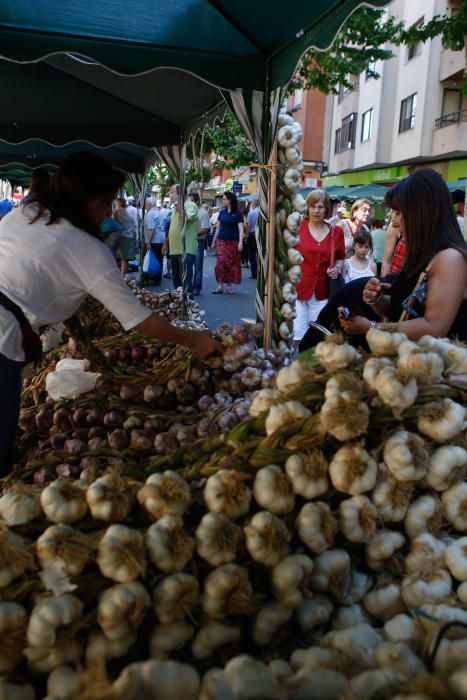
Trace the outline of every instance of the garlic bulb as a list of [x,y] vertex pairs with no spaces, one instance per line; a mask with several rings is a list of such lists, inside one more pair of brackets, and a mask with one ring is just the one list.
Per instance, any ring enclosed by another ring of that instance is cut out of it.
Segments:
[[288,341],[286,340],[291,340],[293,336],[293,330],[292,323],[288,321],[284,321],[280,323],[279,328],[279,334],[282,339]]
[[204,611],[212,618],[222,618],[230,615],[251,613],[256,607],[252,588],[247,569],[234,564],[226,564],[211,571],[205,579],[202,603]]
[[290,401],[283,403],[274,405],[270,407],[268,415],[265,422],[265,426],[267,435],[270,435],[278,429],[290,423],[294,423],[296,420],[305,419],[311,416],[311,411],[297,401]]
[[193,637],[194,631],[193,627],[185,621],[164,625],[157,625],[152,634],[150,640],[150,656],[154,659],[165,659],[169,657],[172,652],[181,649],[185,644],[189,640]]
[[465,414],[465,407],[448,398],[440,400],[431,402],[423,406],[419,411],[417,425],[420,431],[435,441],[440,443],[445,442],[456,436],[464,428]]
[[369,421],[370,411],[365,402],[356,400],[355,394],[349,393],[345,393],[338,395],[334,395],[326,399],[321,408],[320,413],[320,423],[323,429],[338,440],[344,442],[367,432]]
[[260,646],[265,646],[270,644],[278,630],[286,624],[291,619],[293,612],[293,608],[285,607],[279,602],[271,602],[263,605],[253,621],[251,636],[254,643]]
[[178,573],[162,579],[155,588],[153,598],[154,609],[161,624],[170,624],[181,621],[191,614],[192,610],[198,605],[200,598],[199,584],[197,579],[191,575],[183,573]]
[[86,499],[93,518],[110,522],[119,522],[126,518],[134,504],[134,496],[132,491],[129,487],[127,480],[115,472],[109,472],[92,483],[88,488],[86,492]]
[[311,700],[323,700],[326,698],[345,698],[350,686],[348,679],[341,673],[332,669],[311,668],[307,666],[303,666],[291,677],[286,679],[285,685],[288,698],[298,700],[302,699]]
[[443,507],[438,497],[434,494],[424,494],[417,499],[413,501],[409,507],[404,523],[404,527],[406,532],[410,538],[414,538],[418,535],[427,531],[437,535],[441,527],[443,519]]
[[85,497],[85,492],[78,486],[66,480],[57,479],[50,484],[42,491],[40,499],[42,507],[47,518],[53,522],[57,523],[70,524],[82,519],[88,512],[88,508]]
[[291,482],[293,491],[297,494],[309,500],[325,494],[328,490],[329,486],[328,473],[328,464],[322,452],[318,450],[312,450],[305,454],[296,454],[289,457],[285,464],[285,470]]
[[25,646],[26,636],[26,628],[28,616],[24,607],[16,602],[0,601],[0,673],[9,673],[19,664],[22,658],[22,651]]
[[371,357],[365,362],[362,376],[369,390],[373,393],[377,393],[376,386],[376,381],[380,373],[383,368],[392,366],[391,360],[386,357]]
[[10,526],[14,526],[28,523],[37,517],[41,514],[41,506],[38,492],[32,488],[21,485],[16,485],[12,490],[4,493],[0,499],[0,519]]
[[459,581],[467,581],[467,537],[462,537],[447,546],[444,553],[445,562],[450,572],[455,579]]
[[379,515],[384,522],[401,522],[406,515],[411,501],[414,488],[413,484],[409,482],[401,482],[394,478],[387,470],[383,464],[380,468],[378,479],[371,496],[371,500],[376,507]]
[[397,362],[398,369],[407,376],[414,377],[419,385],[431,385],[441,382],[444,369],[444,364],[442,359],[437,353],[431,352],[427,353],[421,352],[408,352],[401,354]]
[[417,481],[425,477],[429,456],[425,440],[416,434],[403,430],[395,433],[386,441],[384,448],[384,461],[388,469],[398,481],[407,482]]
[[317,646],[312,646],[307,649],[296,649],[292,654],[290,658],[290,664],[294,671],[299,671],[302,667],[313,668],[331,668],[341,666],[343,661],[343,656],[338,650],[330,648],[324,648]]
[[362,606],[359,602],[350,606],[344,606],[340,607],[333,621],[333,629],[337,630],[352,627],[358,624],[372,624],[372,618],[366,610]]
[[313,563],[310,557],[299,554],[293,554],[287,556],[274,567],[271,574],[272,590],[275,596],[283,607],[288,608],[295,608],[303,601],[303,591],[308,589],[310,575],[313,569]]
[[229,680],[223,669],[213,668],[206,672],[203,677],[201,691],[198,700],[217,700],[221,698],[224,700],[236,700],[236,699]]
[[403,333],[396,332],[392,333],[378,328],[370,328],[366,334],[366,339],[372,353],[377,356],[389,356],[397,354],[400,344],[407,340],[407,336]]
[[256,417],[266,410],[281,396],[281,392],[275,389],[266,388],[260,390],[253,399],[248,409],[249,415]]
[[298,360],[296,360],[289,365],[282,367],[277,374],[275,379],[275,383],[278,390],[283,393],[287,393],[299,387],[310,375],[310,371],[304,363]]
[[253,516],[248,524],[244,529],[246,540],[246,547],[251,556],[254,560],[267,566],[275,566],[288,552],[291,535],[284,522],[280,519],[267,511],[260,511]]
[[5,525],[0,525],[0,589],[6,587],[19,576],[23,574],[26,570],[35,568],[34,559],[29,546],[25,539],[11,531]]
[[301,129],[297,128],[295,124],[282,126],[277,133],[277,138],[278,144],[284,148],[290,148],[296,145],[300,139],[299,136]]
[[287,320],[290,321],[294,320],[296,317],[296,311],[294,307],[286,301],[281,307],[280,312],[281,316]]
[[70,666],[63,665],[54,669],[49,675],[47,681],[47,698],[50,700],[68,700],[68,698],[73,697],[78,693],[80,686],[80,681],[78,673]]
[[233,561],[236,557],[239,548],[243,540],[243,532],[240,526],[236,525],[226,517],[217,513],[207,513],[203,517],[195,533],[197,546],[198,555],[204,559],[213,566],[219,566]]
[[156,520],[164,515],[169,513],[183,515],[190,505],[191,497],[189,486],[176,472],[170,470],[159,474],[153,474],[147,478],[145,485],[137,492],[137,500],[145,509],[152,519]]
[[281,467],[276,465],[268,465],[257,472],[254,483],[253,490],[253,494],[258,505],[276,515],[282,515],[292,511],[295,504],[295,497],[292,490],[291,484]]
[[318,501],[305,504],[300,511],[295,521],[295,527],[300,538],[312,552],[319,554],[325,551],[332,545],[338,529],[337,522],[327,503]]
[[405,642],[389,642],[384,642],[378,645],[375,650],[373,660],[378,667],[393,667],[397,670],[398,674],[403,673],[407,675],[419,673],[424,671],[425,667],[423,663],[420,659]]
[[372,489],[375,485],[378,471],[377,465],[365,449],[355,444],[346,444],[336,452],[329,466],[329,476],[334,487],[338,490],[351,495],[359,495]]
[[168,660],[151,660],[143,662],[137,662],[126,666],[112,686],[112,697],[128,700],[140,700],[144,698],[151,700],[197,700],[199,695],[200,683],[199,675],[193,666],[176,661]]
[[467,482],[461,482],[443,492],[441,497],[445,512],[446,519],[453,525],[455,529],[461,532],[467,530]]
[[[293,198],[292,202],[293,208],[301,214],[305,214],[307,210],[307,206],[306,201],[302,195],[300,194],[296,194]],[[298,149],[294,149],[296,153],[299,153]]]
[[118,583],[126,583],[136,580],[140,575],[144,575],[146,567],[146,559],[143,536],[138,530],[115,524],[108,527],[98,546],[97,563],[102,574],[108,578]]
[[135,635],[151,603],[148,593],[141,583],[134,581],[129,583],[115,585],[105,590],[99,599],[98,610],[98,623],[106,638],[111,641],[122,641]]
[[459,481],[464,481],[467,469],[467,450],[459,446],[451,445],[439,447],[431,454],[426,479],[426,483],[432,488],[437,491],[445,491]]
[[352,346],[343,342],[336,342],[334,336],[329,336],[332,338],[321,342],[316,345],[315,352],[316,359],[330,372],[345,369],[353,364],[358,357],[358,351]]
[[333,648],[341,651],[352,659],[356,664],[360,664],[364,667],[370,666],[375,648],[383,641],[380,632],[366,624],[359,624],[352,628],[329,632],[323,637],[322,642],[323,646]]
[[52,565],[59,559],[63,566],[63,570],[66,575],[71,577],[79,576],[89,560],[91,552],[91,542],[88,536],[68,525],[59,524],[48,527],[37,540],[36,545],[36,551],[37,557],[41,565],[44,569],[48,566]]
[[408,645],[417,646],[422,640],[424,636],[423,630],[415,618],[410,615],[403,613],[399,613],[386,621],[383,627],[384,638],[391,642],[404,642]]
[[285,173],[283,178],[283,182],[284,186],[289,192],[293,194],[298,192],[301,186],[300,173],[298,169],[296,167],[292,168],[288,168]]
[[[360,672],[350,680],[350,687],[353,697],[363,700],[370,700],[378,696],[381,692],[385,693],[388,688],[399,685],[400,681],[400,671],[395,669],[385,668],[373,669]],[[378,645],[375,649],[375,655],[378,649],[381,645]],[[419,665],[423,668],[422,664]]]
[[401,596],[401,587],[395,583],[385,584],[384,580],[371,591],[366,594],[363,600],[363,604],[366,610],[375,618],[379,620],[386,621],[392,618],[406,609]]
[[241,636],[241,632],[240,628],[227,625],[217,621],[212,620],[201,626],[194,639],[191,647],[194,658],[203,660],[209,658],[220,648],[228,644],[234,644],[240,642]]
[[405,559],[405,569],[408,574],[423,574],[442,567],[444,562],[446,547],[446,543],[436,538],[429,533],[425,532],[412,539],[410,550]]
[[121,630],[125,636],[110,640],[102,633],[91,633],[85,652],[85,658],[89,666],[90,665],[124,657],[135,643],[136,639],[135,633],[132,635],[126,634],[125,630]]
[[397,369],[392,366],[388,366],[381,369],[375,381],[375,389],[382,402],[390,406],[395,417],[400,417],[403,411],[414,403],[417,397],[417,383],[415,379],[402,377]]
[[351,562],[349,554],[344,550],[330,549],[315,557],[313,562],[314,566],[311,578],[311,583],[312,589],[319,591],[325,591],[337,596],[340,596],[349,590],[351,585],[350,568]]
[[403,579],[401,589],[402,599],[408,608],[417,608],[422,605],[428,603],[436,604],[445,600],[451,595],[452,589],[452,580],[450,574],[444,569],[439,569],[426,573],[422,573],[418,572]]
[[[229,680],[233,693],[234,699],[241,698],[247,700],[252,697],[268,699],[269,700],[284,700],[284,692],[276,679],[264,663],[246,655],[241,655],[235,657],[228,662],[225,667],[224,672]],[[222,700],[227,700],[226,696],[221,694]]]
[[146,534],[145,540],[150,560],[154,564],[165,573],[176,573],[182,570],[190,560],[195,546],[195,539],[189,536],[184,529],[182,516],[172,514],[168,514],[161,517],[157,522],[150,526]]
[[459,585],[456,592],[457,597],[461,604],[465,607],[467,606],[467,581],[465,581]]
[[298,229],[300,225],[301,219],[300,212],[294,211],[290,214],[289,214],[286,220],[286,227],[291,233],[295,233]]
[[287,273],[286,273],[289,280],[292,284],[298,284],[301,278],[302,272],[301,268],[299,264],[295,263],[289,269],[288,267]]
[[8,681],[6,678],[0,677],[0,700],[35,700],[36,696],[35,691],[33,686],[29,684],[23,684],[19,685]]
[[326,400],[332,397],[344,395],[347,397],[353,397],[358,400],[363,395],[363,384],[359,377],[349,371],[344,370],[330,377],[326,383],[324,396]]
[[373,579],[371,575],[353,570],[351,573],[349,582],[345,589],[339,593],[335,593],[336,597],[341,604],[346,606],[350,606],[360,602],[366,594],[373,586]]
[[305,598],[295,610],[294,614],[303,633],[305,634],[326,623],[330,618],[333,611],[333,604],[327,596],[321,594],[317,594],[312,598]]
[[401,556],[397,551],[405,545],[405,538],[402,533],[383,529],[378,531],[366,542],[366,560],[369,567],[375,571],[379,571],[397,569],[403,566],[403,560]]
[[377,510],[368,498],[364,496],[355,496],[341,502],[339,507],[340,513],[340,530],[349,541],[354,542],[366,542],[375,531],[377,524]]
[[207,507],[211,512],[223,515],[232,520],[235,520],[246,515],[249,512],[252,495],[251,489],[246,485],[247,476],[239,471],[223,469],[209,477],[204,488],[204,499]]
[[24,651],[31,668],[39,672],[47,672],[62,664],[77,662],[81,653],[81,645],[76,638],[76,632],[82,624],[82,602],[74,596],[66,594],[41,600],[33,609],[30,615],[27,631],[27,640],[28,646]]
[[282,233],[282,236],[285,243],[288,248],[292,248],[296,246],[300,242],[300,238],[292,234],[288,229],[284,229]]
[[432,336],[423,336],[418,343],[421,348],[428,350],[433,350],[441,354],[448,374],[461,375],[467,374],[467,352],[464,345],[444,339],[433,338]]
[[290,282],[286,282],[282,288],[282,295],[285,301],[290,303],[294,303],[297,299],[297,294],[294,285]]

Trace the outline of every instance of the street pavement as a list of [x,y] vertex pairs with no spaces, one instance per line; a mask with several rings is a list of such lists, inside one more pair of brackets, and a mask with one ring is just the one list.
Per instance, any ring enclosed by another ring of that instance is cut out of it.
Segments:
[[[211,253],[204,258],[203,275],[203,288],[201,294],[195,298],[201,309],[205,311],[205,318],[210,328],[214,329],[223,322],[227,322],[232,325],[241,321],[242,318],[255,319],[255,302],[256,280],[250,279],[250,269],[242,268],[242,285],[233,285],[234,294],[212,295],[212,290],[216,288],[214,269],[216,262],[216,256]],[[171,279],[163,278],[161,286],[147,288],[155,293],[169,289],[173,289]],[[164,258],[164,272],[166,271]]]

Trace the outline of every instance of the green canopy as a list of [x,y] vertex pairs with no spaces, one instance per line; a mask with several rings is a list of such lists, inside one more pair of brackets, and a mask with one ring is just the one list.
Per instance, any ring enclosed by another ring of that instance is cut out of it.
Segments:
[[[338,29],[352,11],[363,3],[359,0],[310,0],[292,7],[276,0],[188,0],[132,0],[121,2],[109,0],[3,0],[0,4],[0,50],[2,55],[20,62],[36,60],[59,52],[71,52],[88,57],[118,73],[134,75],[160,67],[179,68],[229,90],[239,88],[264,91],[266,86],[273,90],[288,82],[302,54],[312,45],[323,48],[331,43]],[[373,0],[370,4],[381,7],[388,4],[387,0]]]
[[379,185],[370,184],[366,185],[357,186],[345,189],[340,193],[339,198],[347,200],[354,201],[358,199],[367,199],[374,202],[383,202],[385,195],[390,188]]
[[102,156],[113,166],[127,173],[144,173],[157,157],[153,150],[148,148],[122,143],[106,148],[98,148],[86,142],[78,141],[69,146],[57,147],[34,138],[15,145],[0,140],[0,171],[2,175],[8,174],[9,170],[15,171],[19,168],[29,173],[29,178],[33,169],[40,167],[46,167],[49,171],[61,164],[65,158],[77,151],[88,151],[96,153]]

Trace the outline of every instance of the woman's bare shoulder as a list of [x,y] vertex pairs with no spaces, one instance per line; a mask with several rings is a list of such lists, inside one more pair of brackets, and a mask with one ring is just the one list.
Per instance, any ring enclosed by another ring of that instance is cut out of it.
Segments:
[[434,259],[432,265],[434,270],[444,268],[453,265],[457,267],[467,266],[467,259],[462,252],[454,248],[448,248],[438,252]]

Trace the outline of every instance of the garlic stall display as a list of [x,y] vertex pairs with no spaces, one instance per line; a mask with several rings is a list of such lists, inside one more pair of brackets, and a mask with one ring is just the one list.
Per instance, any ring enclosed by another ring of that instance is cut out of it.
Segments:
[[302,126],[287,114],[279,114],[279,128],[277,136],[277,158],[278,162],[277,175],[278,190],[276,220],[276,251],[277,259],[275,273],[273,313],[273,340],[277,346],[288,348],[293,338],[293,321],[295,317],[296,286],[300,279],[303,256],[294,248],[299,242],[298,231],[302,215],[306,213],[306,201],[299,192],[301,185],[300,173],[303,169],[302,155],[298,144],[302,138]]
[[[25,389],[20,420],[19,461],[13,476],[14,480],[31,475],[39,484],[60,476],[78,477],[81,473],[96,473],[113,463],[131,466],[137,476],[148,469],[152,459],[204,438],[229,430],[247,416],[253,391],[271,386],[278,369],[290,361],[282,352],[257,348],[254,341],[263,328],[255,324],[237,324],[233,328],[224,323],[215,333],[225,348],[225,355],[209,358],[201,362],[186,348],[169,346],[136,334],[107,337],[96,341],[94,345],[108,364],[97,379],[96,388],[73,399],[58,398],[52,401],[46,390],[46,379],[59,357],[70,355],[75,358],[82,358],[82,350],[73,341],[49,354],[46,363]],[[6,511],[8,504],[20,499],[24,502],[23,518],[27,502],[33,513],[34,502],[23,489],[22,493],[12,491],[0,500],[0,511]],[[105,510],[105,492],[111,485],[99,482],[89,507]],[[122,494],[122,514],[126,496]],[[92,362],[85,361],[92,370]]]
[[[8,499],[0,512],[0,631],[0,696],[77,700],[94,698],[91,677],[103,699],[149,698],[211,700],[328,698],[334,700],[418,698],[463,700],[467,670],[467,519],[465,379],[452,371],[446,340],[436,354],[444,360],[438,383],[427,385],[416,366],[415,396],[408,407],[395,406],[391,395],[375,393],[373,382],[387,367],[397,367],[405,344],[378,337],[389,348],[387,356],[353,356],[338,336],[327,341],[350,360],[338,368],[326,366],[327,348],[323,346],[279,370],[273,387],[255,389],[248,416],[229,429],[146,458],[139,473],[111,463],[94,479],[61,477],[49,485],[27,486],[28,500]],[[328,430],[321,416],[324,406],[340,394],[369,408],[360,415],[364,430],[351,434]],[[454,417],[431,438],[419,425],[433,402]],[[467,348],[453,343],[457,363]]]

